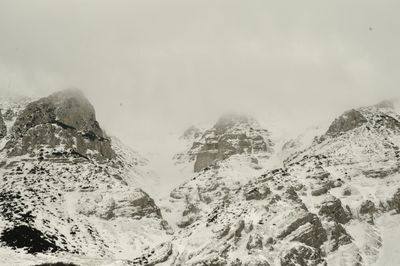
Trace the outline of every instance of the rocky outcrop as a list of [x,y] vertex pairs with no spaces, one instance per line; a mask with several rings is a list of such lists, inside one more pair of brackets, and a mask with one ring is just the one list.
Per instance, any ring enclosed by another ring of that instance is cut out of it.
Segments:
[[278,238],[281,239],[286,238],[291,236],[291,240],[300,242],[305,244],[311,247],[319,248],[327,239],[327,235],[319,219],[316,215],[309,213],[305,213],[304,216],[300,217],[290,224],[283,232],[278,235]]
[[335,137],[341,134],[342,133],[352,130],[359,127],[368,122],[368,120],[363,116],[361,112],[358,111],[353,109],[343,114],[343,115],[336,119],[334,121],[330,126],[327,132],[326,131],[326,135],[331,137]]
[[398,189],[396,193],[392,196],[392,198],[389,203],[392,209],[393,209],[398,213],[400,213],[400,189]]
[[0,139],[4,138],[7,134],[7,127],[4,121],[3,116],[1,110],[0,111]]
[[135,189],[133,190],[116,191],[110,192],[98,193],[94,192],[84,193],[79,202],[79,212],[87,216],[94,215],[103,219],[108,220],[120,217],[139,219],[143,217],[153,217],[162,218],[160,209],[156,205],[153,199],[150,198],[149,195],[140,189]]
[[173,251],[173,247],[171,243],[167,242],[167,243],[160,244],[160,245],[144,254],[140,257],[135,259],[132,261],[130,261],[129,265],[140,266],[154,266],[164,262],[168,260],[168,258],[172,255]]
[[250,153],[248,154],[254,153],[255,154],[264,152],[266,153],[272,150],[272,143],[268,138],[269,134],[267,130],[261,129],[257,122],[253,119],[243,116],[229,115],[223,117],[216,123],[212,129],[206,131],[199,142],[194,143],[192,150],[196,150],[194,170],[197,172],[219,161],[224,160],[235,154]]
[[321,206],[318,214],[336,222],[341,224],[345,224],[349,222],[351,218],[351,215],[344,209],[340,200],[332,196],[328,196],[326,200],[323,202]]
[[327,265],[325,261],[322,257],[321,252],[317,249],[302,245],[301,245],[294,247],[288,251],[287,252],[283,257],[281,260],[281,266],[314,266]]
[[194,126],[190,126],[189,128],[185,130],[183,134],[180,138],[186,140],[194,140],[200,137],[202,133],[202,131],[198,128]]
[[362,215],[367,215],[365,214],[373,215],[376,211],[377,210],[375,204],[371,200],[367,200],[363,202],[360,207],[359,212]]
[[335,251],[340,247],[346,245],[351,244],[353,239],[352,238],[347,232],[346,229],[340,224],[336,223],[329,229],[328,234],[331,246],[331,251]]
[[79,90],[65,90],[51,95],[31,103],[19,114],[12,128],[12,139],[7,143],[6,147],[9,151],[9,156],[17,156],[26,154],[35,155],[34,152],[43,149],[51,149],[58,154],[61,147],[63,155],[72,155],[77,154],[84,158],[92,158],[100,160],[108,160],[114,158],[115,154],[111,147],[110,141],[106,136],[96,120],[94,108]]

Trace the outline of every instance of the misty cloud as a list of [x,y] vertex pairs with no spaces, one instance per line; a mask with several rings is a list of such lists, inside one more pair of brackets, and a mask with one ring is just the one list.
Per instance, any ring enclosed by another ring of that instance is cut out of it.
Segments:
[[253,114],[263,121],[274,121],[287,127],[312,123],[326,117],[330,118],[353,106],[369,104],[398,95],[400,44],[398,11],[400,7],[399,1],[344,1],[241,1],[229,0],[211,1],[157,0],[135,1],[121,0],[55,1],[51,0],[23,1],[2,0],[0,6],[0,89],[33,95],[45,95],[53,91],[69,87],[77,87],[83,90],[96,107],[99,119],[106,128],[129,143],[154,137],[160,129],[167,132],[204,120],[215,120],[220,113],[232,110],[244,111]]

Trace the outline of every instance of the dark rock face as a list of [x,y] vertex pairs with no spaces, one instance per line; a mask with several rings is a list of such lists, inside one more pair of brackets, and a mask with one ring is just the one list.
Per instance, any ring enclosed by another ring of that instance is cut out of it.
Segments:
[[350,221],[351,217],[349,213],[344,209],[340,200],[336,198],[332,197],[331,197],[326,200],[323,203],[320,209],[319,214],[319,215],[327,217],[329,219],[334,221],[338,223],[345,224]]
[[3,116],[1,110],[0,111],[0,139],[4,138],[7,134],[7,128],[3,119]]
[[396,193],[393,196],[390,202],[391,208],[395,210],[396,210],[397,213],[400,213],[400,189],[398,189]]
[[194,169],[196,173],[207,167],[219,161],[224,160],[235,154],[269,152],[272,148],[272,144],[265,136],[269,135],[267,130],[260,129],[257,123],[252,119],[242,116],[233,116],[231,115],[222,117],[214,126],[213,128],[205,132],[202,137],[203,143],[199,145],[199,143],[195,143],[192,150],[197,150],[196,155],[196,159]]
[[28,253],[37,254],[35,253],[57,252],[59,248],[57,246],[53,241],[53,240],[38,230],[30,226],[26,225],[21,225],[8,229],[4,230],[0,238],[0,242],[4,243],[6,246],[14,248],[21,248],[26,249]]
[[129,265],[133,265],[154,266],[164,262],[168,260],[168,258],[172,255],[173,251],[173,246],[172,244],[168,242],[169,243],[164,243],[151,250],[147,253],[142,255],[142,256],[131,261]]
[[281,260],[281,266],[308,266],[327,265],[326,262],[322,258],[320,251],[317,249],[312,248],[307,246],[302,245],[293,248],[287,252]]
[[247,249],[250,250],[259,249],[259,250],[263,249],[263,238],[262,236],[258,234],[253,234],[255,235],[250,235],[248,242],[246,246]]
[[271,194],[271,190],[267,187],[265,186],[261,186],[259,187],[252,188],[248,190],[244,193],[244,195],[246,200],[260,200],[264,199],[269,195]]
[[91,193],[86,194],[79,200],[81,209],[79,211],[86,216],[95,215],[103,219],[108,220],[118,217],[121,217],[139,219],[143,217],[153,217],[162,218],[160,210],[151,197],[146,193],[140,189],[133,190],[125,190],[120,192],[119,195],[101,194],[91,195]]
[[301,232],[296,232],[295,237],[291,240],[300,242],[305,244],[311,247],[319,248],[327,239],[327,235],[318,217],[313,214],[309,213],[304,216],[297,219],[285,230],[278,236],[279,240],[285,238],[290,235],[294,232],[301,228]]
[[201,130],[193,125],[186,130],[185,131],[181,137],[181,139],[190,140],[196,139],[201,136]]
[[332,245],[332,251],[335,251],[341,246],[347,245],[352,243],[352,238],[341,224],[335,223],[335,224],[331,229],[329,233],[329,237],[331,241]]
[[352,130],[361,126],[367,122],[367,120],[359,111],[355,110],[350,110],[338,118],[334,120],[334,121],[331,125],[326,133],[326,135],[331,137],[335,137],[341,134],[342,133]]
[[372,201],[368,200],[366,200],[366,201],[362,203],[359,212],[363,215],[368,214],[373,215],[375,213],[376,209],[375,205]]
[[63,147],[65,152],[70,155],[77,154],[84,158],[92,157],[99,160],[105,160],[114,158],[115,154],[111,147],[110,141],[105,135],[96,120],[94,108],[81,92],[74,90],[66,90],[50,95],[50,96],[31,103],[21,113],[17,118],[12,130],[12,140],[7,143],[6,147],[9,151],[9,156],[17,156],[26,154],[30,154],[45,147],[50,148]]

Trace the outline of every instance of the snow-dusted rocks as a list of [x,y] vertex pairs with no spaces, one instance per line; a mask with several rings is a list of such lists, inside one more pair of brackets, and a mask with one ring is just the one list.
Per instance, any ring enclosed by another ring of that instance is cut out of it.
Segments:
[[161,213],[159,208],[155,205],[154,200],[149,197],[145,192],[140,189],[131,189],[126,188],[114,191],[94,192],[84,192],[78,202],[78,211],[87,216],[94,215],[106,220],[121,217],[137,219],[144,217],[150,217],[161,218]]
[[213,165],[219,161],[224,160],[233,155],[245,153],[252,154],[265,153],[272,152],[272,144],[269,133],[267,130],[261,128],[259,124],[253,119],[245,116],[235,115],[226,115],[219,119],[217,123],[210,129],[204,132],[200,139],[194,143],[189,153],[194,155],[195,158],[194,171],[198,172],[207,167]]
[[49,156],[53,156],[68,155],[72,156],[76,155],[86,159],[109,160],[114,158],[115,154],[111,148],[110,141],[103,132],[96,120],[94,108],[83,95],[80,91],[72,89],[52,94],[48,97],[29,103],[23,111],[18,116],[12,128],[11,140],[7,144],[8,154],[11,156],[19,156],[27,154],[34,156],[38,156],[37,152],[45,148],[50,150]]
[[4,138],[7,134],[7,127],[4,121],[3,116],[1,110],[0,111],[0,139]]

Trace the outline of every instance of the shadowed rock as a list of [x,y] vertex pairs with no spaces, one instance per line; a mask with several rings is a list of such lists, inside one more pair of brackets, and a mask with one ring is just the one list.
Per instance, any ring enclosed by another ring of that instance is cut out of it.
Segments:
[[1,110],[0,111],[0,139],[4,138],[7,134],[7,128],[5,123],[3,117]]
[[116,156],[111,147],[110,141],[106,136],[96,120],[94,108],[81,92],[77,90],[70,89],[52,94],[48,97],[43,98],[29,104],[18,116],[12,130],[12,139],[7,143],[6,147],[10,156],[17,156],[27,154],[31,154],[43,148],[63,148],[64,151],[71,154],[78,154],[85,158],[94,158],[100,160],[112,159]]
[[359,111],[355,110],[350,110],[338,118],[334,120],[334,121],[330,126],[327,132],[326,131],[326,135],[331,137],[335,137],[341,134],[342,133],[352,130],[361,126],[367,122],[367,120]]
[[349,213],[344,209],[340,200],[332,196],[330,196],[323,202],[319,212],[319,215],[327,217],[329,219],[334,221],[338,223],[345,224],[350,221],[351,217]]
[[201,144],[195,143],[192,149],[197,151],[195,156],[196,158],[194,167],[195,173],[219,161],[224,160],[235,154],[250,153],[248,154],[266,152],[272,150],[272,144],[268,138],[269,134],[267,130],[261,129],[255,120],[244,116],[232,115],[228,115],[223,117],[216,123],[212,129],[206,131],[201,138],[202,142]]

